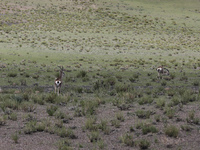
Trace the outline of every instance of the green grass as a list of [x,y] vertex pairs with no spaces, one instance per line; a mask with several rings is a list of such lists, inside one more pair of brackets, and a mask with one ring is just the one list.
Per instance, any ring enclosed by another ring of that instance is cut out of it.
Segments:
[[[31,20],[29,15],[17,15],[10,18],[10,13],[2,16],[2,20],[8,22],[14,22],[22,20],[28,21],[22,24],[16,24],[8,25],[5,23],[1,26],[2,30],[0,39],[2,39],[0,44],[1,50],[1,59],[7,68],[2,70],[3,74],[9,78],[9,82],[2,80],[2,85],[20,85],[22,80],[26,80],[28,86],[37,82],[41,85],[49,84],[55,76],[56,72],[55,70],[58,65],[64,65],[66,69],[70,71],[68,77],[77,77],[79,70],[90,71],[87,76],[93,76],[101,70],[102,73],[112,69],[111,73],[118,75],[122,74],[122,81],[132,78],[132,74],[139,72],[141,73],[135,82],[139,85],[143,84],[147,84],[155,85],[150,79],[146,82],[140,81],[145,78],[147,73],[151,73],[155,76],[154,71],[149,68],[162,64],[170,68],[170,72],[175,72],[176,76],[179,76],[175,69],[182,70],[182,60],[184,63],[186,72],[191,72],[194,65],[200,65],[197,56],[200,45],[196,42],[198,38],[197,30],[194,28],[195,24],[183,26],[180,21],[186,21],[184,17],[179,16],[182,12],[182,8],[178,2],[172,7],[171,2],[153,2],[145,1],[139,2],[135,1],[134,4],[129,1],[124,1],[120,4],[126,6],[116,10],[119,4],[116,1],[112,7],[109,6],[110,2],[105,3],[97,2],[95,8],[92,8],[93,1],[82,5],[83,7],[90,6],[91,10],[77,11],[76,4],[70,4],[74,10],[70,12],[71,8],[62,9],[52,1],[53,6],[49,5],[43,7],[46,2],[40,2],[40,7],[36,2],[32,3],[30,0],[25,2],[16,2],[16,5],[31,6],[35,9],[26,9],[27,12],[32,14]],[[196,14],[195,4],[191,7],[192,4],[185,1],[183,7],[188,16]],[[195,73],[188,75],[189,85],[196,82],[189,77],[195,77]],[[176,84],[184,85],[176,77]],[[175,11],[173,18],[166,16]],[[41,18],[41,22],[34,22],[36,18]],[[176,25],[170,25],[171,21],[177,21]],[[182,38],[178,38],[177,33],[173,31],[178,31]],[[7,69],[12,69],[12,72],[6,72]],[[65,15],[65,11],[69,11],[69,15]],[[188,23],[193,22],[190,17]],[[84,85],[89,82],[85,79]],[[161,11],[163,7],[167,12]],[[149,10],[153,10],[151,14],[149,14]],[[80,18],[83,13],[87,14]],[[22,11],[12,10],[20,13]],[[125,68],[126,76],[123,74]],[[190,11],[192,7],[195,11]],[[170,42],[170,46],[165,44]],[[196,20],[200,17],[196,17]]]

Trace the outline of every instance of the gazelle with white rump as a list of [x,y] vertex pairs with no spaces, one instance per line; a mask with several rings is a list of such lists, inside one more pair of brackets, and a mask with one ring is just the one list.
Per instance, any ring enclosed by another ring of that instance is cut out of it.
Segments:
[[162,75],[167,75],[168,77],[169,73],[169,70],[168,69],[163,67],[164,66],[158,66],[160,67],[156,67],[158,68],[156,69],[158,73],[158,78],[161,79],[162,77]]
[[64,70],[63,66],[59,67],[61,66],[57,66],[60,68],[58,79],[57,77],[54,82],[55,93],[57,93],[59,95],[61,93],[62,79],[62,78],[65,74],[64,75]]

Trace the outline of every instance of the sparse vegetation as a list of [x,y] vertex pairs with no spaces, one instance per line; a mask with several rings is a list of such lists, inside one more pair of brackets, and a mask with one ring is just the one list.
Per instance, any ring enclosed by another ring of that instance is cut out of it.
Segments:
[[143,139],[139,141],[139,145],[140,149],[148,149],[150,145],[151,145],[149,141],[145,139]]
[[128,146],[133,147],[134,145],[133,137],[132,136],[128,134],[125,134],[120,137],[120,141],[124,144]]
[[169,137],[173,137],[176,138],[177,137],[179,133],[179,129],[175,126],[173,125],[168,126],[165,130],[165,134],[169,136]]
[[[200,65],[199,52],[200,48],[199,39],[199,27],[198,23],[200,19],[199,1],[176,0],[172,1],[157,0],[133,0],[109,0],[80,0],[71,1],[55,0],[45,1],[29,0],[1,0],[0,5],[0,114],[0,131],[3,143],[0,144],[0,149],[18,149],[20,144],[22,149],[55,149],[63,150],[74,149],[164,149],[168,148],[179,149],[183,147],[187,149],[198,149],[200,145],[198,141],[199,137],[200,112],[199,107],[200,94],[199,85],[199,75]],[[58,75],[58,66],[64,66],[65,74],[62,84],[62,91],[59,96],[54,93],[53,82]],[[162,76],[162,80],[157,77],[156,67],[162,65],[170,70],[170,76]]]
[[12,139],[15,143],[18,143],[19,137],[18,133],[14,133],[14,135],[13,133],[11,137]]

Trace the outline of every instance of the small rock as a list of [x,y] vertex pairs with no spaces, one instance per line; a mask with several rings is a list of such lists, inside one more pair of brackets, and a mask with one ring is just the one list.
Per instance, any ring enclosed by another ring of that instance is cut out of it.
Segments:
[[173,145],[171,144],[169,144],[165,147],[169,148],[173,148]]
[[69,120],[67,119],[63,119],[63,123],[69,123]]

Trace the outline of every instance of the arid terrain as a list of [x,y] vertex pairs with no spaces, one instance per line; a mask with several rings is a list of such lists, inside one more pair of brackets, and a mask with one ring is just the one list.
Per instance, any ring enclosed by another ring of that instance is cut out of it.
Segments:
[[[95,149],[116,150],[137,150],[141,149],[158,150],[200,150],[200,47],[199,38],[200,12],[198,0],[176,0],[172,1],[158,0],[60,0],[1,0],[0,5],[0,150],[91,150]],[[59,95],[54,92],[54,79],[59,78],[61,65],[64,69],[61,91]],[[158,75],[157,66],[162,66],[169,71],[169,75]]]

